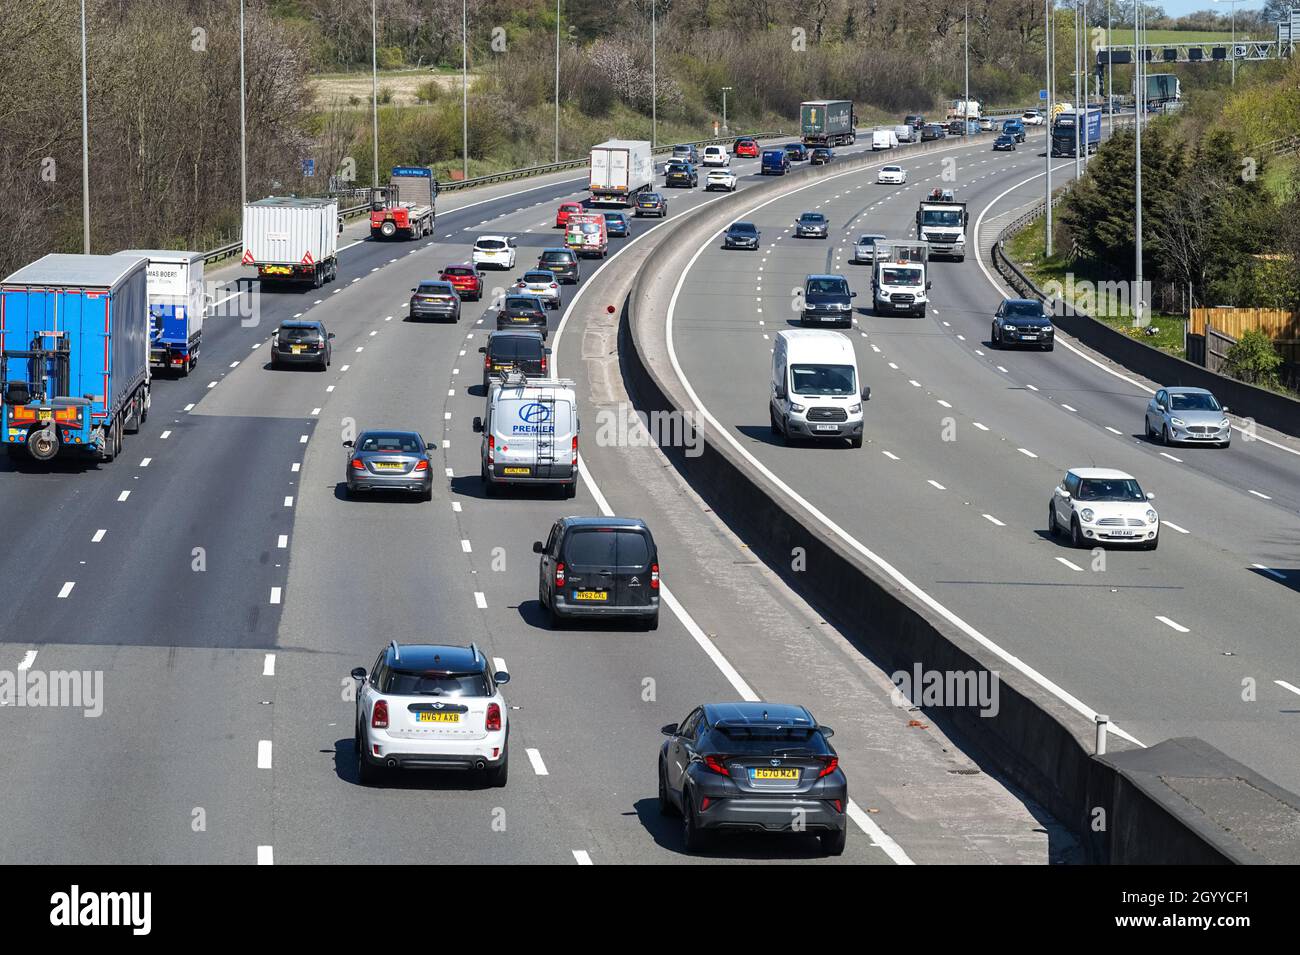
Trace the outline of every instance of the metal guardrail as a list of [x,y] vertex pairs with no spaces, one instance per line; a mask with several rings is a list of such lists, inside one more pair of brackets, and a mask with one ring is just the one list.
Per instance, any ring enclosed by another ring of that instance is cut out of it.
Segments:
[[[1037,287],[1005,254],[1003,247],[1005,240],[1045,214],[1046,203],[1040,200],[1035,206],[1000,230],[992,246],[991,252],[995,266],[999,272],[1022,297],[1036,299],[1048,306],[1051,312],[1050,298]],[[1063,190],[1052,197],[1052,207],[1056,208],[1067,195]]]

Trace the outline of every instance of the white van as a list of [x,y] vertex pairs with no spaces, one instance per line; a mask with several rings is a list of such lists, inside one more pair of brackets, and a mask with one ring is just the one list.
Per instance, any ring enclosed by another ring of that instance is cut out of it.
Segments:
[[826,330],[787,330],[778,332],[773,350],[770,407],[771,433],[782,437],[786,444],[798,438],[849,440],[852,447],[861,448],[863,440],[863,420],[862,403],[870,398],[870,388],[861,386],[852,341],[842,333]]
[[893,129],[875,129],[872,134],[872,150],[881,150],[895,148],[899,146],[899,142],[898,137]]
[[708,167],[720,167],[729,165],[729,159],[725,147],[716,145],[704,147],[701,157],[700,165]]
[[518,372],[489,383],[486,418],[476,417],[473,422],[474,431],[483,435],[481,447],[481,477],[485,496],[491,496],[498,486],[511,484],[530,485],[541,484],[560,485],[566,498],[575,497],[578,474],[578,445],[579,425],[574,381],[567,379],[528,379]]

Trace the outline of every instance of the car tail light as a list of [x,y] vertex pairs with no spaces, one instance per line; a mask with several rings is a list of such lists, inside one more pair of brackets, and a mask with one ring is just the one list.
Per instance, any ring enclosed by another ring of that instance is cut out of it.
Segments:
[[838,756],[823,756],[818,758],[824,764],[818,774],[818,778],[824,777],[834,772],[838,766]]
[[563,562],[558,562],[555,569],[555,585],[562,588],[565,584],[565,566]]
[[572,439],[572,465],[576,468],[578,461],[578,438],[575,434]]
[[724,762],[725,756],[706,755],[704,758],[706,767],[711,771],[720,775],[726,776],[730,777],[730,773]]
[[704,795],[701,800],[701,805],[700,807],[701,811],[707,811],[707,810],[711,804],[710,798]]
[[843,805],[842,800],[836,799],[832,801],[832,805],[833,804],[837,813],[843,813]]
[[658,590],[660,582],[659,571],[659,566],[656,562],[651,565],[651,578],[650,585],[653,590]]
[[494,463],[495,441],[495,435],[488,435],[488,443],[487,462],[490,464]]
[[372,714],[371,728],[384,729],[388,728],[388,711],[387,702],[383,700],[379,700],[375,702]]
[[492,366],[492,361],[490,355],[485,354],[484,363],[484,369],[490,371]]
[[421,460],[416,463],[414,470],[418,472],[421,471],[427,471],[429,467],[429,464],[427,460]]
[[365,462],[360,458],[354,458],[351,463],[353,469],[364,471],[366,469]]
[[486,718],[486,731],[500,731],[502,727],[501,710],[499,704],[494,702],[488,704]]
[[544,354],[541,359],[541,371],[544,375],[547,370],[547,359]]
[[554,289],[558,289],[558,284],[553,282],[554,283],[550,283],[550,288]]

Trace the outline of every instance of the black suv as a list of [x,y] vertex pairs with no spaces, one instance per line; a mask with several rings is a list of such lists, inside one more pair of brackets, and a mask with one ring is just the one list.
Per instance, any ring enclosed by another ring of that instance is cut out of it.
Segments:
[[999,348],[1018,346],[1036,346],[1046,351],[1052,351],[1054,344],[1054,330],[1050,317],[1045,313],[1042,302],[1032,299],[1006,299],[1000,304],[992,322],[990,339],[992,347]]
[[292,320],[283,322],[273,334],[271,344],[271,368],[277,369],[287,364],[307,364],[316,366],[320,371],[329,368],[332,356],[331,340],[336,336],[327,332],[325,325],[320,321]]
[[801,325],[832,323],[849,327],[852,323],[852,299],[856,296],[844,276],[833,274],[816,274],[805,277],[804,300],[801,315]]
[[678,187],[695,188],[698,184],[698,176],[695,166],[688,162],[670,161],[666,168],[665,175],[665,187]]
[[548,369],[548,357],[552,350],[545,345],[542,335],[535,330],[502,330],[489,333],[487,345],[479,347],[478,352],[484,355],[483,384],[486,390],[491,376],[517,371],[522,371],[526,377],[545,377]]
[[544,339],[547,334],[547,318],[545,305],[538,297],[530,295],[506,295],[498,312],[496,321],[498,330],[511,329],[532,329],[540,332]]
[[555,274],[562,283],[575,284],[580,280],[580,268],[577,255],[573,250],[566,248],[549,248],[543,250],[539,258],[537,268],[541,270],[548,270]]
[[648,526],[640,519],[593,517],[566,517],[555,522],[545,543],[537,540],[532,549],[541,556],[539,567],[539,603],[547,610],[550,627],[559,628],[565,620],[577,617],[629,617],[637,619],[647,631],[657,629],[659,617],[659,567],[657,549]]
[[746,221],[738,221],[729,226],[723,238],[723,249],[749,249],[758,250],[761,234],[754,223]]

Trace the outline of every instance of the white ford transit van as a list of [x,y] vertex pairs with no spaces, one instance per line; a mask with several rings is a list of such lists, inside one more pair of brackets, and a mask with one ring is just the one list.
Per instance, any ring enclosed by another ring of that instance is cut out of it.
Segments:
[[863,403],[870,398],[870,388],[861,385],[852,341],[842,333],[826,330],[786,330],[777,333],[772,358],[770,410],[771,430],[787,443],[799,438],[848,440],[853,448],[861,447],[863,439]]
[[474,431],[483,435],[481,447],[481,477],[485,495],[491,496],[499,486],[513,484],[548,484],[561,486],[564,497],[575,497],[578,474],[578,443],[579,425],[574,382],[567,379],[529,379],[514,371],[508,377],[491,379],[488,388],[486,418],[474,418]]

